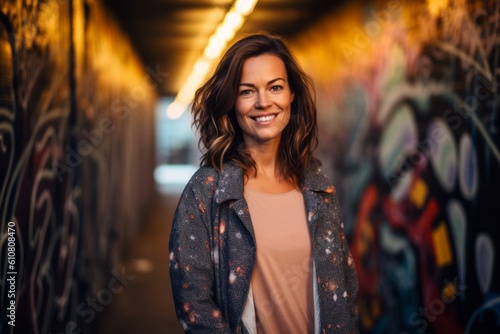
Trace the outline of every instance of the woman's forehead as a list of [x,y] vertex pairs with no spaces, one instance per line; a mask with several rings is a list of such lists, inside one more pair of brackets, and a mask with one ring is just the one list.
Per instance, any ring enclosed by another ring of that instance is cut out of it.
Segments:
[[254,78],[255,79],[271,78],[270,80],[277,78],[282,78],[286,80],[287,74],[286,68],[284,63],[282,59],[275,55],[271,54],[264,54],[256,56],[245,59],[243,63],[241,75],[241,81]]

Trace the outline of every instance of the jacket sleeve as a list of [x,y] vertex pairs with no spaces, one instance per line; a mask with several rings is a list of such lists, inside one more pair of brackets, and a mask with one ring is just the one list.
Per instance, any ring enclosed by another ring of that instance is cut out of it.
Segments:
[[172,229],[169,242],[170,274],[176,314],[183,329],[186,333],[232,333],[227,321],[222,317],[222,313],[216,305],[213,298],[213,290],[214,276],[211,255],[211,229],[210,214],[212,197],[206,196],[201,196],[193,184],[194,176],[182,194],[174,216]]
[[[349,322],[350,326],[349,331],[351,333],[359,333],[358,314],[358,309],[356,303],[356,299],[359,287],[358,277],[357,274],[353,258],[351,254],[347,240],[344,233],[344,228],[343,219],[339,213],[340,232],[343,245],[344,252],[343,261],[346,288],[347,292],[347,305],[349,309],[348,312],[351,318]],[[337,206],[340,214],[340,209],[337,196],[335,193],[335,201]]]

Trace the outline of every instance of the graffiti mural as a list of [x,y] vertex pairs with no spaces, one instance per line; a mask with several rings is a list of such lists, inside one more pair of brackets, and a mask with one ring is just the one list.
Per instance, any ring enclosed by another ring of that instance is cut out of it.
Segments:
[[389,1],[367,2],[346,5],[341,12],[333,13],[292,40],[299,59],[316,83],[320,131],[320,154],[325,170],[332,176],[340,192],[346,228],[360,281],[358,301],[361,332],[369,333],[499,333],[500,328],[500,251],[495,241],[500,232],[500,209],[497,191],[500,184],[500,120],[498,114],[500,67],[500,1]]
[[32,1],[7,0],[0,3],[0,279],[1,333],[68,333],[87,332],[95,315],[86,303],[96,295],[99,302],[105,296],[99,293],[112,276],[128,277],[116,268],[125,244],[133,235],[138,225],[140,212],[146,207],[153,190],[152,172],[154,163],[153,122],[155,95],[153,86],[163,79],[155,69],[143,67],[126,39],[97,1],[42,0]]

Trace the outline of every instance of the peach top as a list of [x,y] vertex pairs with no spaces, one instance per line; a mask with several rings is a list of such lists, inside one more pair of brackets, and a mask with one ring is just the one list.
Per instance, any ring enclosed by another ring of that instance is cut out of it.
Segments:
[[281,194],[267,194],[244,188],[244,196],[248,204],[256,240],[257,251],[256,262],[251,281],[253,293],[257,324],[258,334],[293,333],[301,334],[314,332],[314,310],[312,272],[311,242],[307,223],[305,206],[302,192],[295,190]]

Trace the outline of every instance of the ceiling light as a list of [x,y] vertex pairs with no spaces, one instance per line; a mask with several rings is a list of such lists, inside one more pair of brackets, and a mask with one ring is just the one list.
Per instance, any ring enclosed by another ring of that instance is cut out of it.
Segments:
[[253,10],[257,2],[257,0],[237,0],[234,6],[236,11],[240,13],[241,15],[246,16],[250,14]]
[[205,76],[208,72],[210,70],[211,62],[206,59],[199,59],[194,66],[193,70],[193,74],[194,73],[199,76]]
[[253,10],[258,0],[237,0],[226,14],[223,20],[209,39],[208,43],[204,50],[203,54],[194,65],[192,71],[187,80],[179,91],[173,102],[167,108],[167,116],[172,119],[180,117],[192,101],[196,90],[205,80],[215,60],[220,57],[226,46],[243,24],[246,18]]
[[244,20],[242,14],[236,11],[230,11],[225,17],[224,21],[223,22],[223,26],[227,27],[234,30],[239,29],[243,23]]
[[178,102],[174,101],[174,102],[170,104],[167,108],[167,117],[169,117],[171,119],[176,119],[180,117],[183,113],[185,109],[188,106],[185,106]]
[[220,37],[217,35],[215,35],[210,38],[209,43],[205,49],[204,54],[204,56],[210,60],[214,60],[220,56],[226,44],[224,40]]

